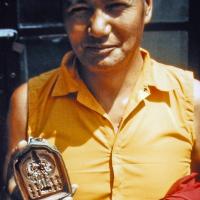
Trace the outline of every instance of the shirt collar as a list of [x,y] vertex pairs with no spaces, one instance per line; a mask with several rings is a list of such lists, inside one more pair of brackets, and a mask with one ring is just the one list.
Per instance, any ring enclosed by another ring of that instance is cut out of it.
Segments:
[[52,92],[52,96],[64,96],[70,94],[68,93],[73,93],[78,91],[78,77],[77,73],[75,69],[75,65],[76,59],[73,53],[71,52],[67,52],[69,53],[66,53],[61,62],[61,64],[59,68],[58,69],[58,75]]
[[156,61],[150,58],[150,56],[149,52],[143,49],[141,49],[141,51],[144,61],[143,70],[144,68],[144,75],[143,73],[144,79],[144,86],[146,87],[151,86],[149,87],[154,87],[159,90],[162,91],[168,92],[175,89],[174,84],[172,84],[172,82],[170,78],[170,76],[168,76],[169,71],[168,73],[167,67],[169,67],[170,66],[159,63]]
[[[53,89],[52,96],[64,96],[70,94],[68,93],[73,93],[78,92],[80,85],[82,85],[81,81],[78,74],[76,67],[76,58],[75,56],[71,51],[64,56],[62,60],[61,65],[58,69],[58,76]],[[174,89],[173,83],[172,85],[170,79],[166,74],[167,70],[166,69],[168,66],[157,62],[154,60],[150,58],[150,56],[149,52],[141,48],[141,52],[144,60],[143,73],[144,71],[143,77],[144,75],[144,87],[152,86],[156,88],[161,91],[165,91],[167,92]]]

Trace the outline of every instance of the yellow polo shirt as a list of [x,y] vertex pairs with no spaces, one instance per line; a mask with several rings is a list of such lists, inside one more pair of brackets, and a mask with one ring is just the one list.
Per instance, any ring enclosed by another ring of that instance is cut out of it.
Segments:
[[193,78],[192,73],[170,66],[161,64],[151,59],[147,51],[141,50],[144,60],[144,64],[142,74],[136,86],[132,91],[126,111],[120,123],[119,129],[116,133],[109,117],[90,92],[84,83],[77,74],[74,66],[76,65],[74,55],[70,53],[66,55],[60,67],[52,71],[43,74],[30,80],[29,83],[29,117],[28,121],[29,135],[33,137],[42,137],[47,139],[51,143],[57,146],[62,155],[67,168],[72,183],[77,183],[79,187],[74,197],[74,200],[155,200],[162,199],[170,187],[176,180],[190,173],[191,153],[194,141],[193,126]]

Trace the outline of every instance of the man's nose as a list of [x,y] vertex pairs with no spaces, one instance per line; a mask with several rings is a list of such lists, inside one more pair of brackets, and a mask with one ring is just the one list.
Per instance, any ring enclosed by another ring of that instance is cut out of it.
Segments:
[[91,17],[90,22],[90,26],[89,24],[88,30],[89,34],[93,36],[94,37],[102,37],[108,35],[109,35],[109,34],[111,30],[111,25],[109,23],[109,18],[104,12],[100,10],[96,10]]

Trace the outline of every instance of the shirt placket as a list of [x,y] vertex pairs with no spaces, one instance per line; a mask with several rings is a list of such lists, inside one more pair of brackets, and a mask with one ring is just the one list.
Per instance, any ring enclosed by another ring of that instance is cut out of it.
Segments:
[[125,200],[121,191],[121,187],[123,183],[123,181],[127,181],[123,179],[124,175],[123,174],[123,166],[122,159],[121,150],[122,146],[121,145],[123,140],[127,138],[126,137],[123,132],[123,127],[126,120],[129,116],[137,107],[143,100],[144,102],[146,98],[150,95],[150,91],[148,87],[147,86],[143,86],[137,93],[132,96],[128,106],[125,114],[121,120],[117,133],[116,132],[115,137],[111,154],[112,167],[113,173],[113,177],[112,196],[112,200]]

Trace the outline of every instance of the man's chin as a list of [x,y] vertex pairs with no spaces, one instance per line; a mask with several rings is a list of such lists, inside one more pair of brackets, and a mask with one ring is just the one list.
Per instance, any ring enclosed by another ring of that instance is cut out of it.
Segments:
[[102,60],[98,62],[88,63],[87,64],[88,67],[87,68],[91,71],[103,71],[101,72],[106,71],[110,71],[117,67],[117,63],[105,61],[106,60]]
[[111,69],[115,68],[120,65],[123,61],[123,56],[110,54],[106,56],[92,56],[86,55],[81,58],[80,59],[82,64],[91,70],[102,70],[113,70]]

